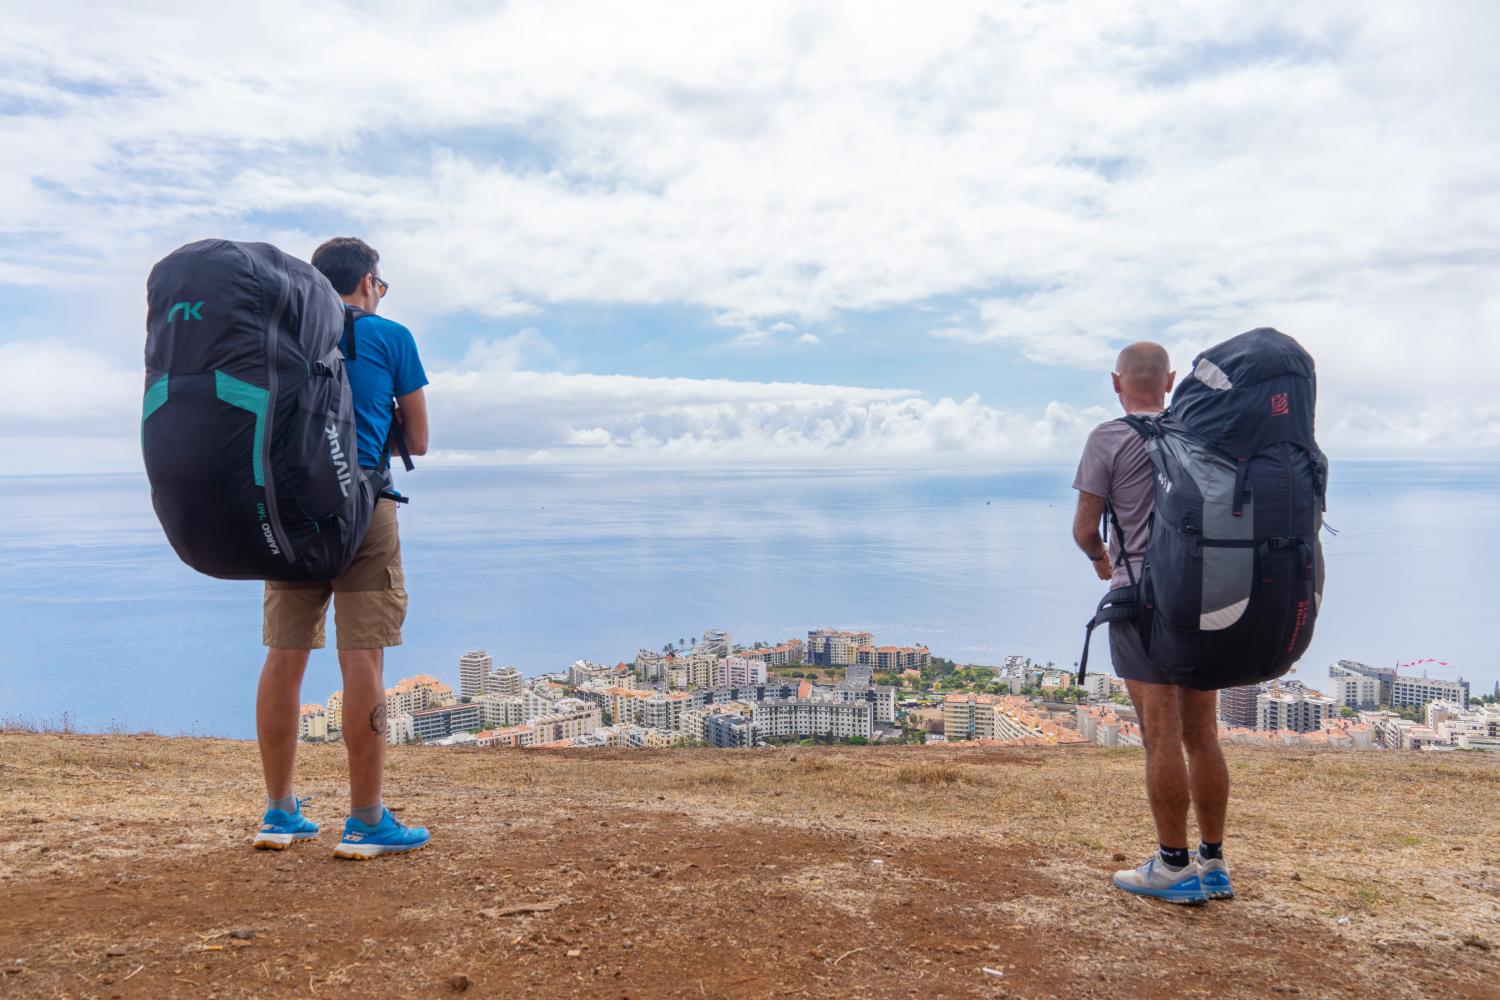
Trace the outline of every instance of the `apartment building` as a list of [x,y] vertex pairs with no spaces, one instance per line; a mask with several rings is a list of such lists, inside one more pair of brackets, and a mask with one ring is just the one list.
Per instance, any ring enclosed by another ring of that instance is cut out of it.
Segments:
[[718,687],[734,685],[764,684],[767,678],[767,664],[759,660],[740,655],[730,655],[716,661],[711,672],[711,686]]
[[414,742],[416,738],[413,717],[407,713],[399,713],[387,716],[387,744],[391,746],[398,746]]
[[568,669],[567,679],[569,684],[575,686],[580,686],[593,680],[608,677],[613,674],[613,668],[599,663],[580,659],[573,662]]
[[769,682],[758,684],[702,688],[687,692],[692,706],[696,708],[729,702],[753,702],[771,699],[785,699],[811,696],[812,685],[806,680],[799,682]]
[[1455,703],[1433,702],[1427,705],[1425,713],[1426,727],[1436,732],[1444,744],[1460,749],[1475,750],[1500,750],[1500,706],[1477,706],[1466,709]]
[[388,715],[403,714],[415,715],[419,711],[451,704],[455,701],[451,687],[428,675],[417,675],[402,679],[393,687],[386,691]]
[[522,748],[532,746],[535,733],[530,725],[521,724],[481,732],[475,735],[475,746],[502,748]]
[[1461,679],[1453,680],[1430,678],[1424,674],[1420,677],[1396,676],[1391,683],[1391,696],[1388,704],[1395,708],[1420,708],[1429,702],[1440,701],[1455,703],[1466,709],[1469,701],[1469,683]]
[[1219,692],[1218,717],[1228,727],[1256,728],[1258,724],[1258,697],[1265,689],[1265,685],[1250,685],[1224,689]]
[[524,685],[523,678],[519,670],[513,666],[502,666],[486,675],[483,686],[485,694],[507,697],[519,697],[523,694]]
[[520,724],[525,721],[525,699],[518,695],[505,695],[486,693],[474,698],[472,702],[480,707],[484,728],[489,729],[496,729]]
[[343,724],[342,719],[343,701],[342,690],[337,690],[328,697],[325,708],[329,738],[334,739],[342,732]]
[[924,646],[882,646],[864,645],[856,648],[856,664],[863,666],[867,666],[877,671],[897,673],[909,669],[922,670],[930,666],[930,651]]
[[686,692],[672,692],[664,694],[654,694],[639,702],[641,710],[639,721],[644,728],[671,732],[681,731],[683,727],[684,713],[691,708],[691,698]]
[[648,682],[665,680],[668,661],[674,659],[671,655],[642,648],[638,650],[635,658],[634,665],[637,675]]
[[1099,701],[1108,700],[1113,694],[1115,685],[1119,683],[1118,679],[1101,672],[1086,674],[1082,687],[1090,698]]
[[855,665],[848,668],[843,679],[831,688],[812,688],[805,696],[820,699],[844,703],[867,703],[873,707],[876,723],[894,723],[896,711],[896,688],[888,685],[873,685],[872,680],[873,667]]
[[461,656],[459,662],[460,686],[459,696],[463,698],[473,698],[485,692],[485,681],[493,667],[492,657],[485,650],[471,650]]
[[1256,696],[1257,711],[1256,728],[1260,730],[1284,730],[1302,733],[1321,731],[1325,721],[1337,714],[1337,706],[1333,700],[1312,689],[1294,681],[1273,685]]
[[1397,669],[1377,667],[1350,660],[1342,659],[1330,666],[1329,672],[1336,701],[1349,707],[1366,710],[1382,705],[1398,708],[1419,708],[1431,701],[1448,701],[1467,707],[1469,698],[1469,684],[1461,678],[1454,680],[1431,678],[1424,673],[1421,677],[1403,676]]
[[694,652],[672,658],[665,664],[665,678],[670,686],[680,689],[712,686],[720,658],[711,654]]
[[704,732],[702,738],[711,745],[719,749],[750,748],[763,745],[765,738],[763,727],[755,720],[743,715],[722,712],[712,714],[706,718]]
[[873,634],[866,632],[849,632],[826,629],[819,629],[808,632],[805,662],[816,665],[849,666],[857,663],[857,652],[860,646],[874,646]]
[[454,734],[483,729],[483,711],[477,703],[468,703],[434,707],[410,713],[415,739],[427,741],[445,738]]
[[540,716],[530,721],[535,743],[546,743],[572,739],[591,733],[602,725],[602,718],[598,707],[575,698],[566,698],[555,703],[553,714]]
[[777,646],[741,651],[738,655],[748,659],[758,660],[770,668],[804,663],[804,644],[800,639],[792,638]]
[[526,689],[522,694],[526,722],[542,715],[551,714],[556,703],[565,698],[570,697],[569,689],[564,685],[552,681],[539,679]]
[[1390,682],[1395,678],[1395,671],[1374,667],[1354,661],[1342,659],[1329,666],[1331,697],[1338,705],[1358,710],[1372,710],[1383,704],[1389,704]]
[[943,706],[944,732],[947,741],[956,741],[995,738],[995,710],[1002,696],[970,693],[949,693],[945,698]]
[[317,704],[301,705],[299,720],[299,740],[321,742],[328,740],[328,733],[327,716],[324,706]]
[[695,647],[694,652],[715,657],[728,657],[732,651],[731,635],[726,631],[721,629],[709,629],[704,632],[701,642]]
[[767,737],[782,738],[824,736],[841,739],[859,736],[870,739],[874,732],[874,707],[866,702],[837,702],[826,699],[766,699],[752,705],[752,716]]

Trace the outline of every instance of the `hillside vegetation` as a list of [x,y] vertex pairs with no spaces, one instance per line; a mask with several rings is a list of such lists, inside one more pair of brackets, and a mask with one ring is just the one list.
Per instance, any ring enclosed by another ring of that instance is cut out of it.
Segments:
[[404,748],[392,753],[388,799],[406,819],[433,828],[434,846],[410,857],[351,864],[330,857],[344,810],[341,747],[306,746],[298,788],[325,829],[321,841],[277,854],[247,849],[263,801],[253,743],[162,737],[0,733],[0,969],[0,995],[101,997],[454,996],[713,997],[1265,997],[1270,995],[1495,998],[1500,991],[1500,761],[1474,756],[1229,749],[1235,792],[1229,853],[1240,898],[1203,907],[1173,907],[1109,890],[1109,872],[1139,860],[1152,844],[1137,750],[890,747],[728,751],[489,751]]

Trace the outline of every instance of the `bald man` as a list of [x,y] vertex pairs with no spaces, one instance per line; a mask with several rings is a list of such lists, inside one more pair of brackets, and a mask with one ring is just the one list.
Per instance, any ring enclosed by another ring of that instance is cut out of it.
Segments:
[[[1233,896],[1221,849],[1230,781],[1217,736],[1216,693],[1175,686],[1150,660],[1133,622],[1112,622],[1109,626],[1109,646],[1115,672],[1125,682],[1140,721],[1146,757],[1147,792],[1158,836],[1158,849],[1140,868],[1116,872],[1113,885],[1127,892],[1186,903]],[[1154,472],[1141,437],[1122,420],[1103,422],[1089,435],[1074,483],[1079,495],[1072,535],[1099,579],[1116,589],[1140,578],[1152,508]],[[1138,342],[1121,351],[1112,374],[1113,388],[1125,413],[1155,416],[1163,411],[1175,379],[1166,350],[1153,342]],[[1114,509],[1119,525],[1107,551],[1099,530],[1107,501]],[[1201,839],[1196,853],[1188,851],[1187,816],[1192,806]]]

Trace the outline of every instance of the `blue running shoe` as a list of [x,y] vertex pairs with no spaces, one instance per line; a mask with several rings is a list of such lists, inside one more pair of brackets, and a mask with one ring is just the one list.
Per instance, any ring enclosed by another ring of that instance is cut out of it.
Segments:
[[1229,899],[1235,897],[1231,882],[1227,865],[1222,858],[1212,859],[1202,859],[1195,850],[1192,855],[1193,859],[1198,862],[1201,883],[1206,895],[1211,899]]
[[253,848],[263,850],[284,850],[296,841],[316,839],[319,834],[319,827],[302,814],[302,804],[309,800],[298,799],[295,812],[289,813],[280,809],[267,809],[263,816],[261,827],[253,841]]
[[426,846],[431,839],[428,830],[420,827],[406,827],[394,818],[389,809],[385,809],[378,824],[370,826],[352,817],[346,820],[343,837],[334,853],[337,858],[360,860],[386,855],[411,852]]
[[1203,886],[1197,861],[1190,858],[1188,865],[1181,869],[1174,870],[1163,863],[1160,854],[1154,854],[1137,869],[1119,871],[1115,873],[1113,880],[1115,886],[1127,892],[1178,903],[1195,904],[1206,902],[1208,897]]

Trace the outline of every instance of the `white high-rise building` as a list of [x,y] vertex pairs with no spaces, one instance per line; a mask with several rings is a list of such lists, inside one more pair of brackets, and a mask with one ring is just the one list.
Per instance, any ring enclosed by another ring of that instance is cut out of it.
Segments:
[[1256,697],[1258,730],[1287,730],[1297,732],[1316,732],[1321,729],[1325,720],[1333,717],[1337,710],[1336,703],[1315,690],[1307,688],[1297,682],[1287,682],[1260,693]]
[[504,666],[490,672],[486,678],[484,684],[485,693],[505,697],[520,697],[524,687],[522,675],[515,666]]
[[327,718],[324,706],[315,704],[301,706],[299,722],[299,739],[306,741],[323,741],[327,739],[328,733]]
[[609,666],[584,659],[579,659],[570,665],[568,672],[568,683],[574,686],[579,686],[590,681],[609,675],[613,671]]
[[493,667],[493,658],[485,650],[471,650],[460,657],[459,665],[460,679],[460,697],[474,698],[485,692],[485,682]]
[[1462,708],[1467,708],[1469,696],[1469,684],[1462,679],[1452,680],[1429,678],[1425,674],[1421,677],[1397,676],[1392,680],[1390,704],[1396,708],[1420,708],[1429,702],[1442,701],[1456,704]]
[[726,630],[711,628],[704,632],[702,640],[693,652],[719,657],[724,657],[730,655],[732,648],[730,635]]
[[404,712],[388,715],[387,724],[387,744],[393,746],[397,746],[416,741],[413,716]]

